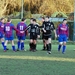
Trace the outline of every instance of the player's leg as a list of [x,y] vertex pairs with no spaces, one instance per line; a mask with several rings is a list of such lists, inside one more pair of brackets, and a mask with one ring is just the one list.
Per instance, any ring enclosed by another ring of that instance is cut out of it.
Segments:
[[21,40],[21,50],[24,50],[24,40]]
[[11,40],[12,46],[12,50],[15,51],[16,51],[15,47],[14,40]]
[[37,40],[35,40],[37,39],[33,40],[33,51],[36,51],[36,44]]
[[63,44],[63,36],[61,34],[58,38],[59,44],[58,46],[58,50],[59,52]]
[[64,54],[66,49],[66,42],[63,43],[62,53]]
[[47,43],[47,48],[48,54],[51,54],[51,38],[48,38]]
[[1,42],[4,49],[4,38],[1,38]]
[[8,40],[6,40],[4,46],[4,52],[6,52]]
[[30,49],[31,52],[33,49],[33,39],[30,39],[30,45],[29,43]]
[[66,48],[67,36],[64,36],[63,40],[63,44],[62,53],[65,53]]
[[21,43],[20,36],[17,36],[18,40],[17,45],[18,48],[17,49],[18,52],[20,49]]
[[46,50],[46,41],[47,40],[43,39],[43,49],[41,50]]

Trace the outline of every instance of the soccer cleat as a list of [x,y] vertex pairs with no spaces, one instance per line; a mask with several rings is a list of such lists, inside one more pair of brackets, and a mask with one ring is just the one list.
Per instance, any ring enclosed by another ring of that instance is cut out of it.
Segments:
[[17,51],[20,51],[18,48]]
[[7,47],[6,50],[9,50]]
[[6,52],[6,50],[3,51]]
[[15,50],[13,50],[13,52],[18,52]]
[[51,54],[51,51],[48,51],[47,54]]
[[29,51],[32,51],[32,48],[30,48]]

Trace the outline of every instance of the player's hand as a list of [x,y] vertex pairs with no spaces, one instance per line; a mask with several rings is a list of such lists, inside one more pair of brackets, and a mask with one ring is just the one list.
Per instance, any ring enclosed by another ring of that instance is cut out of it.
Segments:
[[20,31],[20,33],[24,33],[24,31]]
[[28,36],[30,36],[30,33],[28,33]]
[[55,34],[55,38],[57,38],[57,34]]
[[60,35],[56,36],[59,37],[59,36]]
[[40,38],[40,35],[38,35],[38,38]]
[[46,33],[46,30],[44,30],[44,33]]

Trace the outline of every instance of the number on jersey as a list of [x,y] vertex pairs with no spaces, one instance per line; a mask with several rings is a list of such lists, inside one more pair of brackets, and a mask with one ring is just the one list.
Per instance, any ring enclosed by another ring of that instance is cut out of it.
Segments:
[[23,30],[23,26],[20,26],[20,30]]
[[10,31],[10,27],[8,26],[6,26],[6,31]]

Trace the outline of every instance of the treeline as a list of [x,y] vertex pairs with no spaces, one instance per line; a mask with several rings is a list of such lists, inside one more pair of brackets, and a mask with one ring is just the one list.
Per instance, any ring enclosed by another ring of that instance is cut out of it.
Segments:
[[[24,9],[25,11],[29,11],[33,14],[37,14],[35,13],[41,14],[50,15],[54,13],[55,12],[60,11],[66,13],[70,13],[74,11],[74,0],[24,0]],[[15,12],[20,12],[21,10],[21,0],[1,0],[0,3],[0,10],[2,14],[0,15],[9,15]]]

